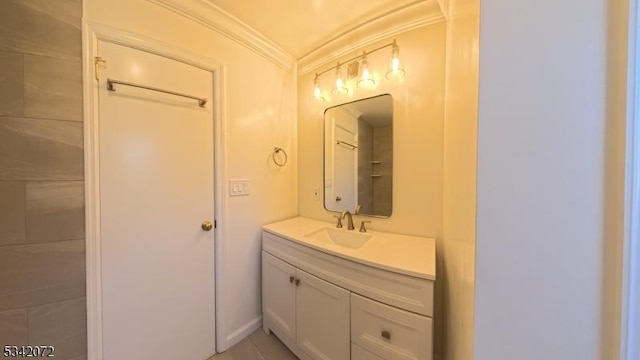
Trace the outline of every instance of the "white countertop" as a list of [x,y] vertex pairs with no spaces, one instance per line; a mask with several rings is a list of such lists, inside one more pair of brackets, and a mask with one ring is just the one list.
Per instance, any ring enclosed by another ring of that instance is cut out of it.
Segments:
[[[263,226],[263,230],[320,251],[371,266],[398,273],[431,280],[436,280],[435,251],[435,239],[431,238],[412,236],[372,231],[368,230],[366,234],[373,236],[361,248],[352,249],[337,245],[316,240],[305,235],[326,227],[335,228],[335,224],[328,223],[303,217],[298,217]],[[347,231],[346,226],[338,231]],[[358,233],[357,225],[356,229],[350,231]]]

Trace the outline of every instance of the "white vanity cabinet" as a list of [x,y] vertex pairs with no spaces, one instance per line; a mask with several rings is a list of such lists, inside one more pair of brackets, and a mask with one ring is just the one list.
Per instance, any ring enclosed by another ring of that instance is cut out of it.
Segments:
[[350,360],[350,292],[320,279],[290,265],[263,251],[262,258],[263,284],[270,285],[263,288],[263,309],[264,316],[270,318],[270,329],[279,336],[282,341],[290,347],[294,344],[307,354],[313,359]]
[[[265,332],[271,331],[302,360],[432,360],[432,331],[434,271],[433,279],[408,275],[398,271],[385,269],[383,264],[379,267],[347,258],[329,248],[324,252],[320,246],[267,230],[274,230],[266,226],[262,234],[263,328]],[[349,250],[345,254],[355,258],[358,252]],[[372,247],[361,251],[378,251]],[[406,250],[424,251],[420,248]]]

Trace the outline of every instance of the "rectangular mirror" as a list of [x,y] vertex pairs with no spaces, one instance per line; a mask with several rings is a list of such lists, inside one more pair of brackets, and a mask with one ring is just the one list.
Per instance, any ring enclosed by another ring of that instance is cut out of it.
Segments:
[[328,108],[324,113],[324,207],[330,211],[349,211],[356,214],[385,217],[389,217],[392,212],[393,148],[393,100],[390,94],[386,94]]

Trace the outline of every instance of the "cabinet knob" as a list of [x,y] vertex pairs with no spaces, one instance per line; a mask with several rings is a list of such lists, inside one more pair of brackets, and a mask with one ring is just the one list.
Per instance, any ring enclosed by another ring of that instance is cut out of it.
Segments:
[[300,279],[295,279],[295,285],[298,286],[299,286],[300,282]]
[[289,282],[292,283],[294,282],[294,276],[290,276],[289,278]]
[[391,334],[390,332],[386,330],[382,330],[381,335],[384,338],[388,340],[392,339],[391,338]]

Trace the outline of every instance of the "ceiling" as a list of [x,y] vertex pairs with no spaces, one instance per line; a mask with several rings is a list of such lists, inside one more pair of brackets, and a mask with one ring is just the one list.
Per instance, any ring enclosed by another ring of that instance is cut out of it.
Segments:
[[425,0],[279,0],[210,0],[210,2],[242,21],[278,45],[296,58],[300,58],[333,39],[366,23],[411,5],[424,2]]

